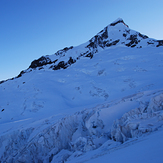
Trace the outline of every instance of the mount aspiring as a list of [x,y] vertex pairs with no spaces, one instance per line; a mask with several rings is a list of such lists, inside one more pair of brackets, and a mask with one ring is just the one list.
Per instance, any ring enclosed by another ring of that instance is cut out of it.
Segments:
[[[163,144],[161,140],[161,136],[163,132],[163,74],[163,40],[156,40],[138,32],[130,29],[120,17],[110,24],[93,37],[87,42],[75,47],[71,46],[58,51],[52,55],[43,56],[38,59],[33,61],[27,69],[20,72],[19,76],[0,82],[0,162],[5,163],[30,163],[88,162],[97,162],[100,158],[103,162],[107,162],[107,159],[116,160],[115,163],[120,162],[123,158],[125,162],[133,161],[138,162],[150,162],[151,158],[158,162],[163,162],[162,156]],[[143,146],[147,152],[141,155],[140,150],[129,154],[130,149],[139,149]],[[157,150],[147,148],[151,142]],[[123,157],[124,152],[125,158]]]
[[[101,52],[101,51],[113,46],[120,46],[125,47],[125,46],[129,47],[133,47],[140,48],[149,46],[156,47],[163,46],[163,40],[156,40],[152,39],[147,36],[135,31],[131,30],[124,22],[121,18],[119,18],[101,31],[87,42],[84,44],[76,47],[70,46],[72,47],[67,47],[61,50],[57,51],[54,55],[48,56],[43,56],[37,60],[34,60],[29,67],[30,68],[26,71],[28,72],[32,70],[33,69],[42,69],[46,68],[43,66],[47,65],[49,65],[45,67],[54,70],[65,69],[71,65],[72,64],[73,64],[82,57],[86,57],[91,58],[97,53]],[[23,73],[25,72],[23,70],[22,72],[19,76]]]

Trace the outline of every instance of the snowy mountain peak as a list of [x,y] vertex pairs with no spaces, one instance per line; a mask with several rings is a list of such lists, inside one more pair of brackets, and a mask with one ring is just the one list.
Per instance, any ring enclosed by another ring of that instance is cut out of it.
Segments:
[[[156,40],[154,39],[148,38],[148,36],[142,34],[136,31],[130,29],[128,25],[124,22],[122,18],[118,18],[109,25],[107,26],[93,37],[90,40],[84,44],[80,45],[76,47],[71,46],[58,51],[54,54],[53,55],[43,56],[42,57],[38,59],[33,61],[26,72],[32,71],[34,69],[44,69],[45,67],[49,69],[57,70],[61,69],[65,69],[79,60],[84,57],[87,57],[91,59],[95,56],[94,55],[102,51],[112,47],[120,47],[141,48],[149,46],[158,47],[163,45],[163,41]],[[21,76],[24,71],[19,75]]]
[[[17,77],[17,78],[21,77],[24,73],[33,71],[34,70],[49,69],[54,70],[65,69],[69,67],[73,64],[75,63],[82,58],[85,57],[92,59],[96,54],[104,50],[117,47],[141,48],[146,47],[156,47],[163,46],[163,40],[157,40],[150,38],[147,36],[131,29],[129,27],[123,20],[122,18],[118,18],[98,33],[87,42],[81,45],[75,47],[71,46],[72,47],[66,47],[63,49],[58,51],[52,55],[43,56],[36,60],[32,61],[28,69],[21,72]],[[0,84],[4,82],[5,81],[1,81]]]
[[130,27],[126,24],[125,23],[122,18],[119,18],[117,19],[110,24],[110,26],[115,26],[117,24],[121,23],[127,27],[129,28]]

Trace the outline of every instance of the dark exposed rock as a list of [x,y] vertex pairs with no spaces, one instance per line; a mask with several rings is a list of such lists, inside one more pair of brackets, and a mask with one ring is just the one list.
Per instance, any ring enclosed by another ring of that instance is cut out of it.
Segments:
[[137,45],[135,44],[130,46],[132,47],[131,48],[135,47]]
[[96,35],[90,40],[89,41],[90,43],[85,47],[89,48],[93,48],[94,49],[98,47],[99,46],[102,48],[106,47],[105,46],[105,42],[107,42],[103,40],[106,40],[108,38],[108,34],[107,27],[106,27]]
[[91,41],[90,40],[90,44],[86,46],[89,48],[89,47],[96,48],[97,48],[96,43]]
[[130,35],[130,37],[126,40],[132,40],[127,44],[126,45],[126,46],[131,47],[135,47],[136,45],[136,43],[137,45],[139,41],[138,41],[136,33],[135,35]]
[[130,34],[130,30],[125,30],[126,33]]
[[33,68],[40,67],[44,65],[51,64],[52,63],[50,59],[47,57],[42,56],[42,57],[38,59],[33,61],[29,67],[29,68]]
[[8,80],[4,80],[0,81],[0,85],[1,84],[8,81],[13,80],[22,76],[22,74],[26,73],[23,71],[21,71],[19,75],[15,77],[7,79]]
[[144,35],[140,33],[139,32],[139,36],[143,38],[143,39],[147,39],[149,37],[145,35]]
[[71,47],[65,47],[64,49],[60,50],[55,53],[56,56],[60,55],[60,56],[68,51],[68,50],[73,49],[73,46],[69,46]]
[[84,57],[88,57],[92,59],[93,58],[93,54],[91,52],[89,53]]
[[132,45],[133,43],[134,45],[134,41],[133,40],[127,44],[125,44],[126,46],[131,47]]
[[83,56],[86,56],[84,55],[89,53],[89,50],[84,53],[80,53],[80,54],[78,58],[78,59]]
[[65,69],[67,68],[66,63],[63,61],[60,62],[56,65],[54,66],[53,70],[58,70],[62,68]]
[[43,67],[39,67],[39,70],[43,69]]
[[107,39],[108,38],[108,34],[107,27],[105,27],[104,30],[103,29],[101,33],[102,33],[101,37],[102,35],[102,38]]
[[70,65],[76,62],[77,61],[71,58],[73,57],[70,57],[68,61],[69,66]]
[[76,62],[77,61],[71,58],[73,57],[70,57],[68,61],[69,62],[66,62],[62,61],[58,63],[58,64],[53,66],[53,70],[65,69],[72,64]]
[[121,40],[118,40],[120,39],[116,40],[110,43],[107,43],[106,46],[109,47],[113,45],[115,45]]
[[4,83],[5,81],[6,80],[2,80],[1,82],[0,80],[0,84]]
[[125,26],[129,27],[129,26],[125,24],[123,20],[122,19],[114,23],[111,23],[110,26],[114,26],[119,23],[123,23]]
[[137,41],[138,39],[137,40],[137,35],[136,34],[134,35],[130,35],[130,36],[127,40]]
[[[127,44],[126,45],[126,46],[131,47],[135,47],[140,41],[138,38],[138,36],[144,39],[147,39],[149,37],[140,33],[137,33],[133,35],[130,35],[129,39],[128,37],[127,40],[132,40]],[[128,34],[123,34],[124,37],[128,36],[126,35]],[[127,30],[126,32],[128,32]]]
[[22,74],[26,73],[23,71],[19,72],[21,73],[15,78],[18,78],[22,76]]
[[158,45],[155,47],[163,46],[163,40],[158,40],[157,43],[158,41]]
[[73,46],[69,46],[71,47],[66,47],[62,50],[65,52],[73,48]]
[[76,59],[78,59],[83,56],[84,57],[94,58],[93,57],[93,52],[90,51],[92,50],[89,50],[84,53],[81,53],[79,57]]
[[[30,68],[34,68],[32,69],[43,66],[44,65],[55,63],[57,60],[56,58],[56,60],[52,62],[49,57],[46,56],[46,57],[43,56],[38,59],[33,61],[29,67]],[[56,56],[61,55],[69,50],[73,48],[73,46],[69,47],[65,47],[64,49],[60,50],[55,53]]]

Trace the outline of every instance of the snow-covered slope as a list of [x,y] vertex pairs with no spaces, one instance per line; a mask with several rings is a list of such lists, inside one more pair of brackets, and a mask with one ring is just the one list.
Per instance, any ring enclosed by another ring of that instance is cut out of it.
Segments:
[[163,69],[163,41],[152,39],[129,28],[122,19],[118,19],[109,25],[87,42],[76,47],[65,48],[57,52],[53,55],[45,56],[33,61],[27,70],[23,70],[17,77],[9,80],[0,82],[0,162],[52,162],[75,161],[76,157],[82,160],[93,157],[88,151],[97,150],[109,150],[114,147],[121,148],[121,145],[129,141],[160,128],[163,123],[162,113],[163,107],[163,77],[162,73]]
[[18,120],[25,119],[37,116],[49,116],[52,114],[59,114],[63,109],[65,113],[77,108],[81,108],[91,106],[111,100],[132,94],[148,90],[162,88],[162,83],[163,77],[162,73],[163,69],[163,47],[155,48],[151,47],[139,49],[124,47],[119,47],[115,48],[111,48],[104,51],[100,52],[90,60],[89,58],[82,58],[77,63],[72,65],[67,69],[55,71],[48,69],[35,70],[25,74],[21,77],[13,80],[9,80],[0,85],[1,98],[0,105],[1,112],[0,117],[0,123],[17,121]]

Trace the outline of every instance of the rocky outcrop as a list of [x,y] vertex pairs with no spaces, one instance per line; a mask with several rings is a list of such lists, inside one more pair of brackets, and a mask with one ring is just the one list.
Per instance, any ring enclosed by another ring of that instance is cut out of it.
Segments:
[[[58,59],[57,59],[53,61],[47,56],[43,56],[38,59],[33,61],[29,67],[29,68],[36,69],[34,68],[40,67],[45,65],[50,64],[57,62]],[[64,49],[57,51],[54,55],[62,57],[66,55],[65,54],[68,50],[73,49],[73,46],[69,47],[70,48],[66,47]],[[65,66],[58,66],[60,67],[64,67]],[[59,64],[61,65],[61,63]]]

